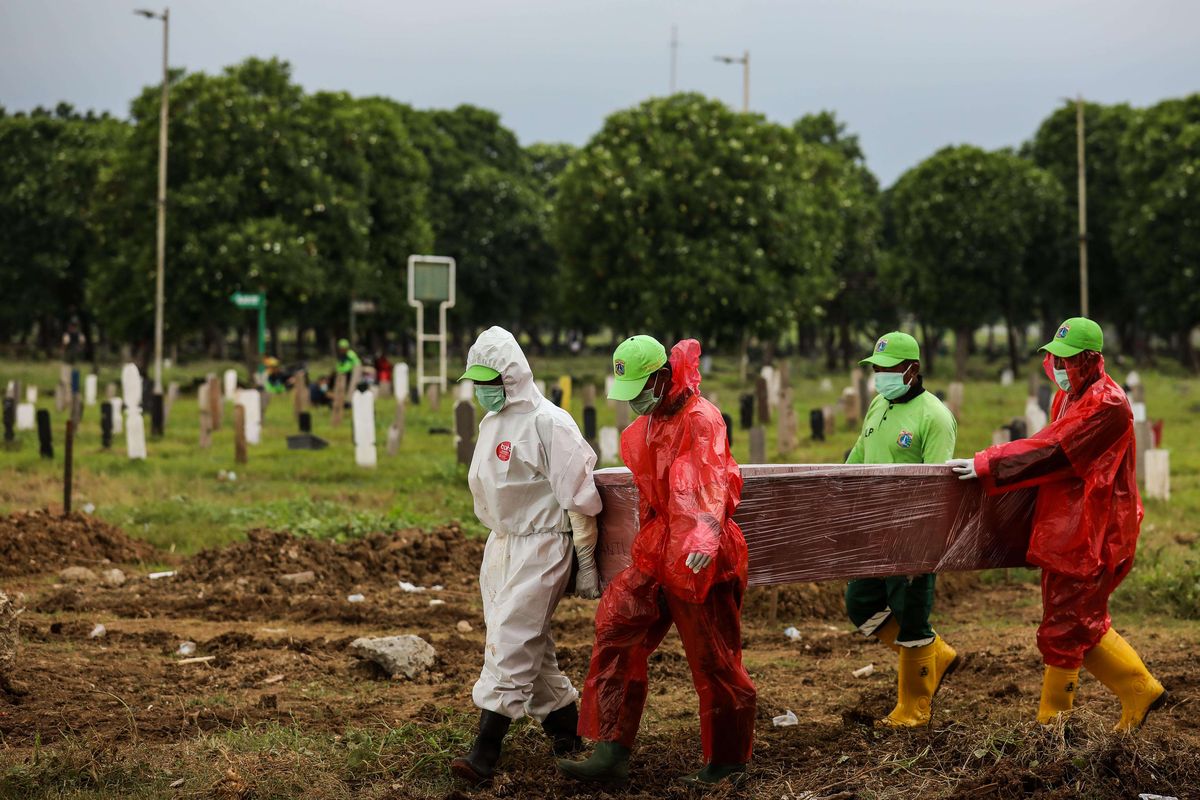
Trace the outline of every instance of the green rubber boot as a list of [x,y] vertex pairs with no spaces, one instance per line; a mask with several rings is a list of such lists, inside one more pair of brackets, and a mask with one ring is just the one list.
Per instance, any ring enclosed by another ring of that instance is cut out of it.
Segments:
[[707,765],[698,772],[684,776],[680,779],[683,783],[695,788],[712,788],[723,781],[728,780],[731,784],[736,785],[746,777],[746,764],[717,764],[713,763]]
[[616,742],[598,742],[590,756],[585,761],[574,761],[563,759],[557,760],[557,767],[563,775],[581,781],[611,784],[626,782],[629,777],[629,762],[630,749]]

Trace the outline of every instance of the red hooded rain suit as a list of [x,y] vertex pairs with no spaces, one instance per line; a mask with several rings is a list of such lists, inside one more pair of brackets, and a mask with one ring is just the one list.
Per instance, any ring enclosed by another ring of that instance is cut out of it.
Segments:
[[[638,488],[641,526],[632,548],[632,565],[617,575],[606,589],[597,610],[595,646],[581,702],[579,734],[596,741],[614,741],[632,748],[647,695],[647,661],[674,622],[683,643],[699,698],[702,741],[706,763],[741,764],[750,761],[757,701],[755,688],[741,661],[740,609],[748,574],[747,548],[741,530],[731,518],[740,501],[742,482],[739,469],[728,449],[724,422],[717,408],[698,394],[700,343],[690,339],[679,342],[671,351],[672,384],[659,412],[638,418],[622,435],[621,452]],[[698,552],[713,556],[712,563],[696,575],[684,564],[687,555]]]
[[[1034,485],[1039,488],[1027,560],[1042,568],[1043,620],[1038,631],[1038,645],[1046,664],[1066,669],[1079,668],[1086,653],[1095,646],[1111,626],[1107,600],[1132,566],[1143,511],[1136,484],[1132,409],[1123,391],[1106,373],[1102,355],[1087,350],[1067,368],[1072,391],[1058,393],[1053,400],[1050,425],[1028,438],[994,446],[975,455],[975,470],[990,495]],[[1053,356],[1047,355],[1043,367],[1052,378]]]

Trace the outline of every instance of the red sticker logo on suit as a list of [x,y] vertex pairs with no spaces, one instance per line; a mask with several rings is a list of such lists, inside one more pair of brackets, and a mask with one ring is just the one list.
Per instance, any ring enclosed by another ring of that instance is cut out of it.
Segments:
[[506,462],[510,460],[512,449],[511,441],[504,441],[499,444],[496,449],[496,455],[501,461]]

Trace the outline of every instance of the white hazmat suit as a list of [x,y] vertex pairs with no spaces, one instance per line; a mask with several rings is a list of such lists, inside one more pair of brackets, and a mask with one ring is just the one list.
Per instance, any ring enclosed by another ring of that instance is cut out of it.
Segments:
[[568,586],[572,561],[572,523],[576,529],[575,546],[580,548],[582,574],[585,550],[589,561],[594,538],[594,517],[602,507],[592,476],[595,456],[568,412],[556,407],[536,389],[529,364],[514,337],[501,327],[493,327],[482,333],[469,352],[468,365],[482,365],[502,374],[506,405],[498,412],[490,412],[483,418],[468,475],[477,517],[491,530],[484,552],[480,580],[487,634],[483,668],[472,694],[477,707],[514,719],[528,715],[541,722],[551,713],[574,703],[579,694],[558,667],[549,621]]

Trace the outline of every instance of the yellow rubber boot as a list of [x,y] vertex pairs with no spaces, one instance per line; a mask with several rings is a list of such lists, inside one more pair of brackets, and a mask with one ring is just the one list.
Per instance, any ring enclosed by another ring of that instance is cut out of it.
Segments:
[[902,649],[896,642],[900,629],[894,615],[888,618],[880,627],[876,629],[872,635],[894,652],[899,653]]
[[935,635],[935,640],[933,644],[935,655],[935,684],[934,695],[939,690],[943,679],[954,672],[960,665],[962,660],[954,649],[939,635]]
[[1067,669],[1046,665],[1043,680],[1042,692],[1037,715],[1038,722],[1044,725],[1051,724],[1059,714],[1070,712],[1078,685],[1079,669]]
[[1098,644],[1084,657],[1084,667],[1120,699],[1122,707],[1122,715],[1113,730],[1125,732],[1137,730],[1144,723],[1149,712],[1158,708],[1165,703],[1167,694],[1161,683],[1152,676],[1137,653],[1114,629],[1110,628]]
[[937,686],[937,673],[936,666],[937,654],[936,642],[916,648],[902,647],[899,656],[898,683],[898,703],[888,716],[876,722],[876,726],[895,728],[924,726],[930,724],[932,698]]

